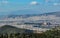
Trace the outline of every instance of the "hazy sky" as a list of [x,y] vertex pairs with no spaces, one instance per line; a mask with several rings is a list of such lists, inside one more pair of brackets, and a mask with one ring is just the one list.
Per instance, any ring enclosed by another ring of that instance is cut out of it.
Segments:
[[60,0],[0,0],[0,15],[15,14],[39,14],[49,12],[53,12],[60,11]]

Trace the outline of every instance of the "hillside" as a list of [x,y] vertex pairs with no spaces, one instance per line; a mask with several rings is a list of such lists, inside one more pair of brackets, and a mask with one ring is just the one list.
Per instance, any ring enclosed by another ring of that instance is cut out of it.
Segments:
[[[27,29],[16,28],[18,27],[10,26],[10,25],[4,25],[4,26],[0,27],[0,33],[27,33],[28,31]],[[30,30],[29,31],[30,31]]]

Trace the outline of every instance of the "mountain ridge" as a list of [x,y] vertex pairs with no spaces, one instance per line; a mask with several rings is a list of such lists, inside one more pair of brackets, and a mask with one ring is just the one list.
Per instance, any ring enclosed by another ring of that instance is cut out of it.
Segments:
[[31,14],[19,15],[10,15],[7,17],[17,16],[15,17],[20,16],[25,17],[36,16],[43,16],[41,15],[46,16],[51,15],[55,15],[60,17],[60,11],[56,12],[52,12],[40,14]]

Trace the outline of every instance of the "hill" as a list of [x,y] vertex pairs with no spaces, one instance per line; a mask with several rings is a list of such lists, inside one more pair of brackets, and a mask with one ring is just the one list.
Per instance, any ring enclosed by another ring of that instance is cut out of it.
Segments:
[[18,28],[13,26],[7,25],[3,25],[5,26],[0,27],[0,33],[27,33],[29,30],[30,32],[30,30]]

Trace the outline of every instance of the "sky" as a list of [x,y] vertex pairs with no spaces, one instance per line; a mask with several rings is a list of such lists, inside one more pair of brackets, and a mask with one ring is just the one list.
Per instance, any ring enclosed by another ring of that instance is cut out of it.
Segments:
[[60,11],[60,0],[0,0],[0,15],[4,15],[15,14],[21,14],[19,15],[26,14],[39,14],[52,12]]

